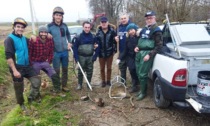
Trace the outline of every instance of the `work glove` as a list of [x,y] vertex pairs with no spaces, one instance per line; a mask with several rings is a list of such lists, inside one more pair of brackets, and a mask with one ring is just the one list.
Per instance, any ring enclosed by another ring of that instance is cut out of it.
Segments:
[[118,65],[120,63],[120,59],[117,59],[116,61],[116,65]]

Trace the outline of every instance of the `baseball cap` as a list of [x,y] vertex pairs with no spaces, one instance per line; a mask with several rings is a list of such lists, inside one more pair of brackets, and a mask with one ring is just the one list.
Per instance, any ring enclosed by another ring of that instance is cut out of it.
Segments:
[[107,22],[108,21],[107,17],[101,17],[100,21],[103,22]]
[[145,15],[145,17],[150,16],[155,16],[157,14],[153,11],[148,11]]

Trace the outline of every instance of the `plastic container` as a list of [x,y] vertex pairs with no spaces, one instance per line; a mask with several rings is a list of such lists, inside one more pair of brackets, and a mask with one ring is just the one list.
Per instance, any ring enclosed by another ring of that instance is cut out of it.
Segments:
[[197,90],[197,94],[201,96],[206,96],[206,97],[210,96],[210,71],[199,71],[198,73],[198,77]]

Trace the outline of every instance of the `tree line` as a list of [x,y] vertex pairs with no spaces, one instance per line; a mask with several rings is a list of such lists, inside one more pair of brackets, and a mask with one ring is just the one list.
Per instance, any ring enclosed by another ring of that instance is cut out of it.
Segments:
[[165,14],[167,13],[169,17],[170,21],[182,22],[186,21],[189,22],[193,22],[202,21],[210,19],[210,0],[85,0],[89,2],[89,6],[91,11],[93,15],[104,12],[106,13],[106,15],[112,23],[116,24],[117,19],[119,18],[119,14],[123,12],[127,12],[130,16],[130,19],[134,22],[141,26],[144,25],[144,15],[147,11],[152,10],[156,12],[157,14],[157,21],[160,25],[165,18]]

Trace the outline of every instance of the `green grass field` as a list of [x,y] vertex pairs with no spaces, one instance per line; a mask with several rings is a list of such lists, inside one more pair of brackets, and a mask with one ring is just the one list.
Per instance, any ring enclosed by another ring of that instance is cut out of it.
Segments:
[[0,84],[4,84],[5,83],[7,79],[5,79],[8,74],[8,66],[6,62],[4,50],[4,46],[0,46]]

